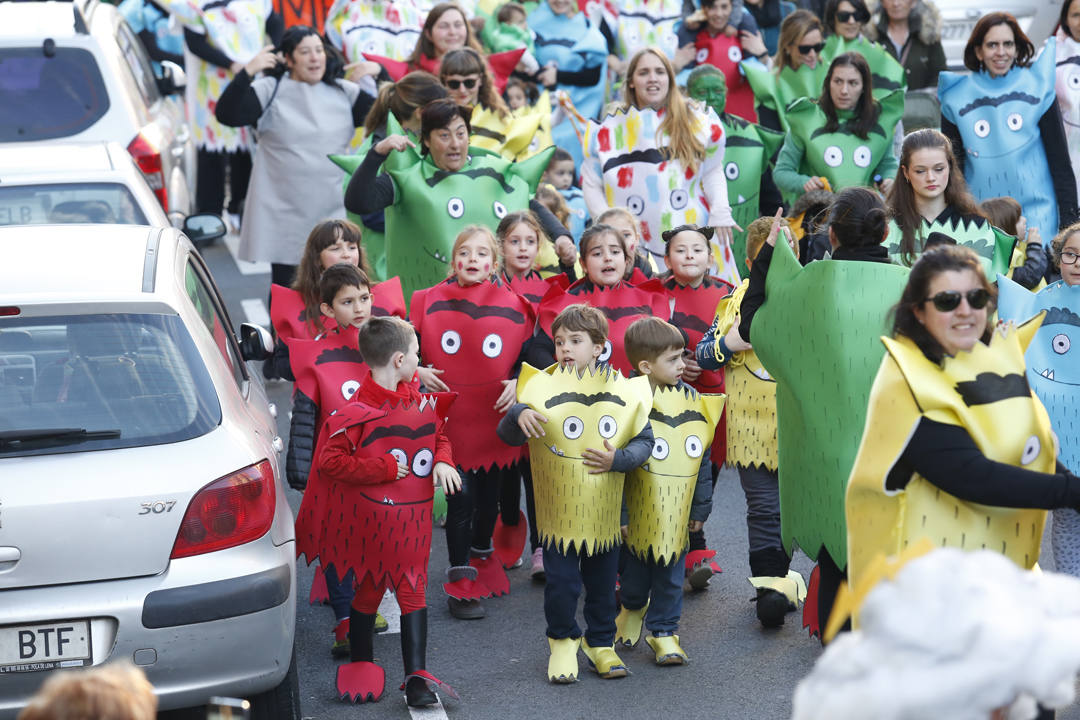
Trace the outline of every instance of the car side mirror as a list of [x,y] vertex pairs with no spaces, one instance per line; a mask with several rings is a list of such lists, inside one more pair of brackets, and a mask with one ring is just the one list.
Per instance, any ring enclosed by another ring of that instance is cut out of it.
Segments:
[[240,328],[240,343],[241,355],[245,361],[259,361],[267,359],[273,354],[274,346],[274,340],[269,331],[261,326],[249,323],[241,323]]
[[207,244],[219,238],[224,237],[227,231],[225,224],[221,217],[210,213],[201,213],[185,217],[182,228],[184,233],[196,246]]
[[161,61],[162,71],[162,77],[158,79],[158,89],[164,95],[177,93],[183,90],[186,85],[186,73],[179,65],[172,61],[166,60]]

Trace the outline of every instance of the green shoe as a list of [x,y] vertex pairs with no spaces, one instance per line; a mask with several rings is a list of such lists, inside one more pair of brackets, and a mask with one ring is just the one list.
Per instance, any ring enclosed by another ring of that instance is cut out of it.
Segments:
[[374,630],[375,633],[380,633],[388,631],[388,623],[386,619],[380,613],[376,613],[376,617],[375,621]]

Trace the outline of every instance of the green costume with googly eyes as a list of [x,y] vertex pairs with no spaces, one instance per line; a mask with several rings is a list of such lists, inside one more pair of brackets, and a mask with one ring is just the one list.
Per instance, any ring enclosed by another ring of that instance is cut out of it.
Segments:
[[879,101],[894,90],[905,90],[907,83],[906,74],[902,65],[879,44],[870,41],[861,35],[854,40],[848,40],[838,35],[829,36],[822,53],[822,62],[818,64],[827,68],[838,55],[847,52],[856,52],[862,55],[870,68],[874,97]]
[[975,251],[983,265],[987,278],[992,280],[999,274],[1008,274],[1011,266],[1023,265],[1024,253],[1017,253],[1018,239],[993,226],[986,218],[971,215],[965,216],[947,207],[943,213],[932,221],[923,218],[915,231],[915,251],[911,257],[905,258],[901,248],[903,232],[894,219],[890,221],[885,245],[894,263],[910,266],[922,254],[926,240],[932,233],[938,232]]

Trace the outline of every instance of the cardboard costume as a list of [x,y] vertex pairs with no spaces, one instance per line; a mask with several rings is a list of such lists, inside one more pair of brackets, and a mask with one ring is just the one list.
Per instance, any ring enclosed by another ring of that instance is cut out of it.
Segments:
[[723,31],[711,37],[707,29],[703,29],[696,35],[695,44],[697,51],[695,58],[697,63],[713,65],[722,71],[726,83],[727,91],[724,111],[752,123],[758,121],[754,106],[754,94],[749,82],[740,70],[743,54],[740,41],[737,35],[729,37]]
[[289,358],[295,379],[295,388],[315,403],[319,410],[316,427],[321,427],[328,416],[345,406],[370,372],[357,347],[357,329],[349,326],[340,331],[331,331],[314,340],[294,338],[289,342]]
[[[275,284],[271,284],[271,317],[273,326],[278,338],[286,342],[294,338],[309,340],[326,331],[336,330],[337,325],[335,319],[320,314],[316,321],[309,323],[305,317],[305,304],[298,291]],[[392,315],[405,319],[405,307],[399,278],[395,278],[372,286],[372,310],[370,314],[374,317]]]
[[532,336],[535,316],[528,301],[501,282],[488,281],[463,287],[453,278],[430,288],[414,292],[410,307],[410,316],[420,339],[420,354],[424,361],[444,371],[441,379],[459,395],[449,414],[446,430],[459,466],[466,471],[508,467],[521,459],[523,449],[505,444],[495,434],[501,415],[493,408],[503,389],[503,380],[509,379],[525,342]]
[[629,515],[627,547],[644,562],[653,561],[661,565],[669,565],[677,561],[688,544],[687,525],[702,458],[711,446],[715,429],[721,417],[724,403],[724,395],[702,395],[689,388],[658,387],[653,394],[653,402],[649,417],[654,432],[654,443],[651,456],[646,463],[626,474],[625,499]]
[[503,116],[478,104],[474,107],[470,121],[471,128],[470,145],[497,154],[510,161],[524,160],[553,145],[550,126],[551,105],[547,93],[543,93],[535,106],[522,108]]
[[887,312],[901,293],[910,270],[886,263],[829,260],[801,267],[786,243],[776,246],[767,278],[766,300],[753,319],[751,343],[777,385],[778,448],[781,522],[784,545],[790,556],[794,543],[813,559],[824,546],[840,569],[847,563],[847,533],[844,521],[844,493],[858,447],[871,386],[883,352],[875,337],[885,329]]
[[605,440],[615,447],[622,447],[644,429],[653,402],[648,377],[642,376],[628,379],[610,367],[579,371],[571,367],[552,365],[542,372],[525,363],[517,383],[517,400],[547,417],[546,436],[529,440],[538,527],[541,543],[565,554],[571,547],[580,553],[593,554],[609,550],[620,543],[620,516],[625,474],[617,472],[590,474],[581,454],[588,448],[603,448]]
[[[1008,272],[1018,239],[993,226],[986,218],[975,216],[965,216],[952,212],[948,209],[932,222],[922,218],[919,226],[915,231],[917,251],[915,257],[921,255],[926,239],[934,232],[940,232],[953,239],[960,245],[968,247],[978,255],[988,278],[993,278],[999,273],[1004,274]],[[885,243],[894,263],[908,265],[900,249],[903,232],[894,219],[890,219],[888,234]]]
[[1080,43],[1072,39],[1060,26],[1056,34],[1056,95],[1063,122],[1072,167],[1075,174],[1080,173]]
[[762,107],[777,113],[782,129],[786,132],[791,129],[786,116],[786,108],[793,102],[801,98],[816,98],[820,96],[824,79],[827,72],[828,64],[820,61],[814,69],[805,64],[794,70],[785,65],[778,73],[758,62],[747,60],[741,64],[744,73],[753,90],[757,105],[757,111],[760,115]]
[[341,49],[349,62],[361,61],[366,53],[401,61],[409,56],[419,40],[425,15],[412,0],[335,0],[326,17],[326,37],[334,47]]
[[[687,347],[693,350],[708,330],[720,300],[732,292],[733,286],[725,281],[706,276],[699,287],[681,286],[671,277],[664,281],[664,287],[669,297],[674,301],[669,322],[687,334]],[[719,393],[724,391],[724,374],[722,370],[703,370],[697,380],[690,384],[701,393]]]
[[942,72],[939,78],[939,93],[943,117],[956,125],[963,140],[965,154],[964,175],[972,192],[979,201],[998,196],[1011,196],[1022,205],[1029,227],[1036,226],[1045,240],[1051,238],[1057,233],[1059,217],[1058,207],[1039,123],[1055,99],[1055,42],[1051,37],[1042,52],[1029,68],[1013,66],[1005,76],[993,78],[985,71],[966,74]]
[[861,34],[855,40],[849,40],[835,33],[828,38],[822,51],[820,65],[824,65],[826,69],[838,55],[848,52],[856,52],[862,55],[870,69],[874,98],[879,100],[897,90],[905,91],[907,83],[906,73],[900,62],[885,50],[881,44],[871,41]]
[[503,275],[503,279],[512,289],[528,301],[535,315],[538,311],[540,302],[553,284],[560,281],[544,277],[537,270],[531,270],[525,277]]
[[964,428],[987,459],[1049,474],[1055,469],[1054,446],[1047,412],[1026,386],[1024,352],[1040,327],[1038,318],[1018,328],[1008,326],[994,332],[989,345],[977,341],[973,349],[945,359],[941,365],[930,361],[909,338],[883,339],[887,352],[873,384],[865,431],[846,494],[849,557],[848,580],[855,587],[876,554],[894,555],[924,537],[938,546],[999,551],[1021,567],[1030,569],[1037,563],[1047,511],[986,506],[956,498],[915,473],[903,479],[890,474],[921,417]]

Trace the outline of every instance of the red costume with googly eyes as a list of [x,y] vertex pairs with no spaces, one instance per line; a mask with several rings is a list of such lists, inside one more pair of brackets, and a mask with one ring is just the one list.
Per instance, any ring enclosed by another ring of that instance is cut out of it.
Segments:
[[[308,323],[305,318],[305,306],[303,298],[296,290],[275,284],[271,284],[271,322],[278,337],[286,342],[294,338],[311,339],[324,332],[336,329],[336,322],[332,317],[321,316],[313,323]],[[373,317],[392,315],[405,319],[405,305],[400,280],[396,276],[372,286],[372,309],[371,313]]]

